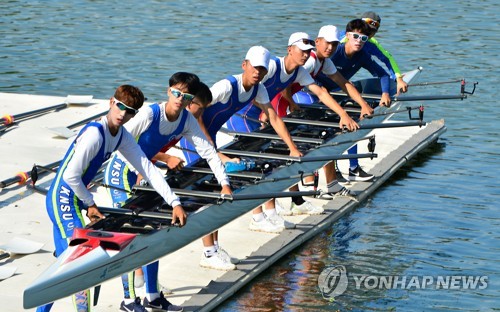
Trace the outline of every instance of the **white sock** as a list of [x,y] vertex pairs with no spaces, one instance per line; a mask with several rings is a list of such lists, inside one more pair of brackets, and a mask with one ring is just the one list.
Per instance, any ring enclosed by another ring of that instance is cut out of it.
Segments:
[[204,247],[204,253],[205,257],[208,257],[206,258],[213,256],[217,251],[216,247],[214,246],[207,246],[209,247]]
[[261,211],[261,213],[255,214],[254,213],[252,217],[254,221],[259,222],[263,220],[264,220],[264,215]]
[[215,240],[214,243],[215,249],[218,250],[219,248],[219,244],[217,240]]
[[277,213],[275,208],[271,208],[273,209],[266,209],[265,212],[266,216],[270,217],[276,215]]
[[135,298],[124,298],[124,300],[123,300],[126,305],[131,303],[135,301]]
[[334,180],[327,184],[327,192],[330,193],[336,193],[340,191],[343,187],[339,184],[337,180]]

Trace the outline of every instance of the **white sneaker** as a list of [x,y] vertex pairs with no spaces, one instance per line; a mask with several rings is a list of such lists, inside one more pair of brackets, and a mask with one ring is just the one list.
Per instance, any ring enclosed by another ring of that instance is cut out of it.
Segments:
[[275,223],[271,220],[269,218],[265,217],[262,221],[255,221],[252,217],[249,227],[250,230],[271,233],[281,233],[284,228],[284,227]]
[[294,223],[287,221],[282,217],[276,213],[270,216],[265,216],[268,218],[275,224],[285,229],[293,229],[297,226]]
[[226,271],[228,271],[236,269],[236,266],[230,262],[229,261],[226,257],[226,256],[221,253],[217,252],[216,252],[210,257],[206,257],[204,253],[202,253],[201,259],[199,265],[202,267],[219,270]]
[[286,208],[279,204],[278,201],[275,201],[275,208],[277,213],[281,216],[291,216],[292,214],[291,208],[292,207],[288,206]]
[[237,258],[232,257],[221,247],[220,246],[217,250],[217,252],[221,254],[221,256],[225,257],[227,261],[228,261],[233,264],[237,264],[241,261]]
[[295,203],[292,203],[292,208],[291,210],[294,215],[306,214],[311,215],[315,215],[322,214],[325,210],[321,207],[314,206],[311,202],[307,201],[304,202],[304,203],[300,205],[296,205]]

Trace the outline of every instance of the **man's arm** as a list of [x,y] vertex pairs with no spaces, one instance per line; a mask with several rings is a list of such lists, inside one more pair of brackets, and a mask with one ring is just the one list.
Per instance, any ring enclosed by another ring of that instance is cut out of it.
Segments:
[[273,128],[280,137],[288,147],[290,150],[290,156],[303,156],[303,154],[299,151],[297,147],[293,141],[289,132],[285,124],[277,114],[270,103],[264,104],[258,103],[254,101],[252,105],[257,105],[266,115],[267,118],[270,122]]
[[337,72],[329,76],[330,79],[334,81],[337,85],[341,87],[343,91],[347,93],[353,100],[361,106],[361,120],[365,115],[369,115],[373,114],[373,109],[369,105],[362,97],[361,95],[352,83],[345,79],[341,73],[337,71]]
[[347,113],[338,103],[335,99],[333,99],[329,93],[323,88],[314,83],[308,86],[309,90],[315,94],[320,100],[323,103],[331,109],[340,116],[340,120],[339,124],[340,128],[346,127],[350,131],[354,131],[360,127]]

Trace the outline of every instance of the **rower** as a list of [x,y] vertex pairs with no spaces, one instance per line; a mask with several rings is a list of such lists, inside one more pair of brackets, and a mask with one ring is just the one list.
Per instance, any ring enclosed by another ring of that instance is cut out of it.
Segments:
[[[204,111],[202,115],[198,120],[202,128],[206,129],[209,138],[216,147],[216,134],[227,121],[239,110],[248,105],[254,105],[259,107],[268,118],[275,131],[286,144],[290,150],[290,156],[303,156],[294,143],[283,121],[279,118],[269,102],[269,98],[265,88],[260,82],[266,74],[268,70],[270,53],[267,49],[261,46],[253,46],[248,51],[245,58],[242,63],[243,74],[232,75],[216,83],[210,88],[213,98],[212,102]],[[253,216],[250,225],[251,230],[275,233],[280,233],[283,229],[296,227],[293,223],[286,221],[277,214],[274,208],[266,209],[265,215],[260,207],[253,211]],[[238,162],[239,158],[231,158],[220,153],[221,159],[224,163],[231,162]],[[186,149],[191,149],[188,145]]]
[[[97,207],[87,186],[94,178],[101,165],[106,161],[113,152],[117,150],[151,183],[154,188],[173,209],[172,218],[172,224],[179,220],[182,227],[186,221],[186,215],[176,194],[172,192],[162,175],[149,160],[131,135],[122,125],[126,123],[137,114],[144,101],[144,96],[141,90],[136,87],[128,85],[122,85],[116,89],[114,96],[110,98],[109,103],[110,108],[106,116],[95,122],[91,122],[84,127],[70,146],[57,171],[46,197],[46,206],[49,217],[53,224],[54,234],[55,255],[59,257],[68,247],[68,243],[76,228],[83,228],[85,223],[81,210],[86,209],[88,218],[92,221],[97,221],[105,217]],[[77,311],[87,311],[90,306],[90,290],[85,290],[74,295],[75,307]],[[50,311],[53,302],[37,308],[37,312]]]
[[[207,160],[210,167],[215,174],[222,189],[221,194],[232,194],[227,175],[214,147],[207,140],[196,120],[185,108],[192,103],[200,87],[201,83],[197,75],[184,72],[177,72],[170,77],[167,90],[168,100],[162,103],[155,103],[141,110],[137,115],[134,120],[126,125],[126,129],[136,138],[139,145],[149,159],[165,162],[170,170],[182,169],[183,163],[182,159],[163,153],[183,137],[192,143],[200,155]],[[114,207],[120,208],[124,199],[129,197],[132,186],[140,183],[142,177],[135,172],[134,168],[129,165],[120,153],[115,153],[108,165],[105,172],[105,183],[113,187],[110,191]],[[146,290],[146,295],[143,306],[153,308],[163,302],[168,302],[158,288],[158,279],[159,261],[154,262],[143,266]],[[122,275],[123,286],[125,291],[122,306],[135,304],[134,273]],[[233,263],[221,261],[230,256],[223,255],[216,257],[221,259],[217,268],[227,270],[236,269]],[[176,306],[169,306],[169,311],[179,311],[183,308]],[[208,239],[212,243],[207,247],[214,247],[211,233]]]
[[[378,92],[382,92],[379,105],[389,107],[391,103],[390,90],[390,75],[373,59],[371,54],[364,50],[364,44],[368,41],[371,31],[367,23],[360,19],[356,19],[349,22],[346,26],[346,42],[341,42],[337,47],[331,58],[337,69],[346,79],[349,79],[363,67],[375,76],[380,79],[380,90],[372,91],[372,93]],[[361,167],[357,159],[351,159],[348,178],[352,181],[369,181],[373,179],[373,175],[366,173]],[[337,91],[339,87],[336,82],[330,79],[323,74],[319,74],[317,78],[329,91]],[[355,145],[347,151],[350,154],[357,154],[357,145]],[[363,90],[363,92],[370,93],[370,90]]]

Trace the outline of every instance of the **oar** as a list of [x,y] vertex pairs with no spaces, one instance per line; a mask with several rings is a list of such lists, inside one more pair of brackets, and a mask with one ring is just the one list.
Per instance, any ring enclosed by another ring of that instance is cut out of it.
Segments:
[[[439,100],[458,99],[462,100],[467,98],[467,95],[462,93],[457,95],[433,95],[411,96],[394,96],[390,97],[392,101],[412,101]],[[361,94],[362,97],[366,99],[371,99],[380,100],[382,96],[375,94]],[[344,96],[348,96],[345,92],[330,92],[331,95]]]
[[[2,181],[0,181],[0,189],[1,189],[16,183],[21,184],[25,183],[29,178],[33,178],[31,179],[35,181],[35,183],[38,178],[38,170],[34,171],[33,172],[34,169],[30,170],[32,171],[20,172],[12,177]],[[52,171],[59,165],[60,161],[57,161],[50,164],[43,166],[41,166],[35,165],[34,168],[41,169],[41,172],[50,172]],[[33,177],[32,176],[32,175],[37,175]]]
[[[172,188],[172,191],[176,193],[177,195],[182,196],[199,197],[216,199],[220,201],[230,201],[260,199],[279,198],[301,196],[312,196],[319,195],[321,191],[306,191],[284,192],[272,192],[268,193],[248,194],[223,194],[212,192],[189,190],[182,189]],[[134,185],[133,190],[150,191],[155,191],[153,187],[147,186]]]
[[77,134],[72,129],[79,127],[79,126],[87,124],[87,123],[107,114],[108,110],[100,113],[84,119],[80,121],[70,125],[66,127],[58,127],[46,128],[53,132],[59,136],[67,139],[68,138],[72,137]]
[[36,252],[40,250],[44,245],[44,243],[34,241],[19,237],[15,237],[6,244],[0,245],[0,249],[4,252],[0,258],[0,259],[4,259],[9,257],[13,254],[31,254]]
[[[221,128],[220,131],[234,137],[249,137],[267,139],[274,139],[281,140],[280,136],[275,134],[271,134],[256,132],[242,132],[232,131],[225,128]],[[299,142],[317,144],[321,144],[325,141],[323,139],[313,138],[308,138],[296,136],[291,136],[292,140],[295,142]]]
[[36,252],[40,250],[44,245],[44,243],[40,243],[23,238],[19,237],[12,238],[7,244],[0,245],[0,250],[4,252],[0,256],[0,260],[8,258],[15,254],[31,254]]
[[21,120],[45,113],[55,110],[63,109],[73,104],[86,104],[92,100],[93,96],[84,96],[68,95],[64,103],[48,107],[27,112],[14,115],[6,115],[0,118],[0,125],[8,125],[12,124],[17,121],[21,121]]
[[409,87],[421,86],[436,85],[440,84],[444,84],[460,82],[464,79],[457,79],[455,80],[446,81],[434,82],[424,82],[418,83],[408,84]]
[[[414,122],[393,122],[387,123],[365,124],[361,124],[359,130],[366,129],[391,128],[396,127],[418,126],[422,126],[426,124],[425,122],[416,121]],[[316,126],[329,127],[340,127],[339,123],[311,120],[302,119],[294,118],[286,118],[286,117],[281,119],[286,123],[299,124]]]
[[[26,239],[25,238],[15,237],[6,244],[4,245],[0,245],[0,260],[9,258],[15,254],[20,254],[25,255],[34,253],[38,251],[42,248],[44,244]],[[0,266],[0,280],[6,279],[14,275],[17,270],[17,267],[7,266]]]
[[254,152],[237,150],[224,149],[220,149],[219,152],[229,155],[235,155],[251,157],[268,159],[281,160],[285,161],[302,163],[305,162],[324,161],[328,161],[346,159],[371,158],[377,157],[377,154],[372,153],[356,154],[327,155],[321,156],[308,156],[298,157],[279,154]]

